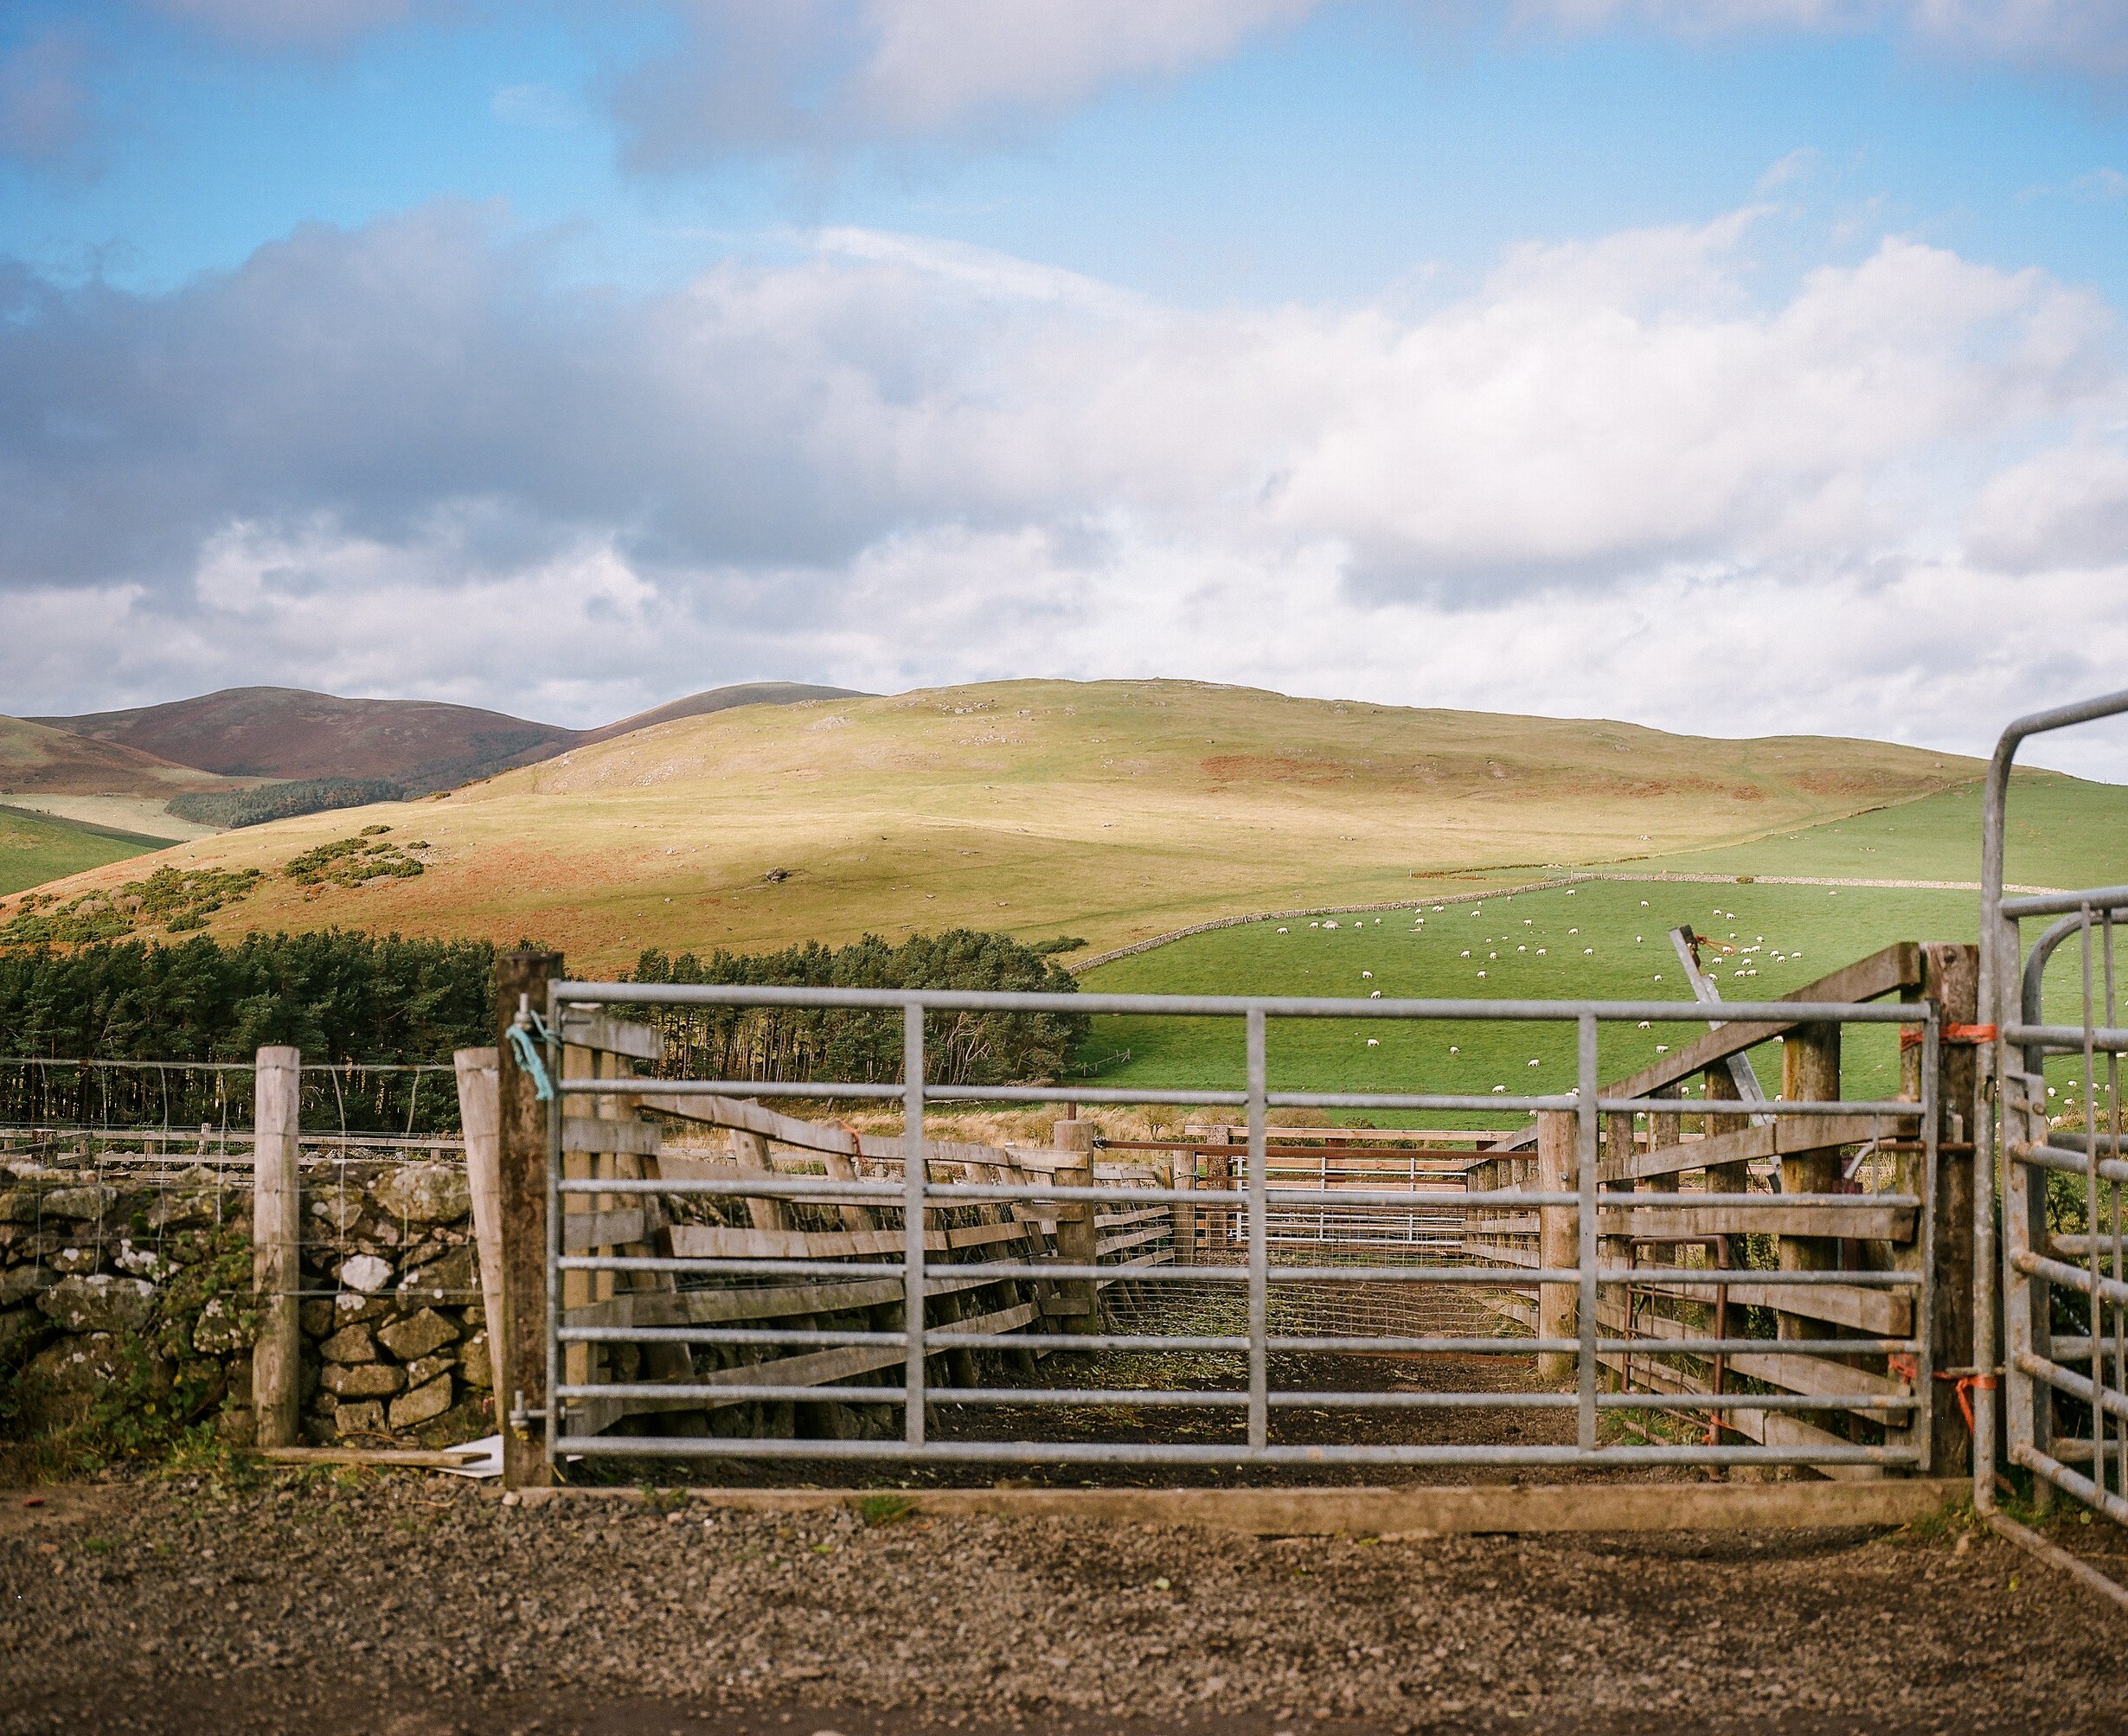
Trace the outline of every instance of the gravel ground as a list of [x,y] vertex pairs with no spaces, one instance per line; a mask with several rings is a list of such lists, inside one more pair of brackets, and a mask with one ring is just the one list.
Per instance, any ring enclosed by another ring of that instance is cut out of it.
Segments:
[[[854,1513],[762,1516],[567,1497],[530,1509],[445,1477],[282,1473],[242,1490],[186,1478],[0,1495],[0,1730],[350,1731],[407,1736],[479,1731],[885,1733],[933,1726],[977,1732],[1640,1731],[2128,1731],[2127,1618],[1988,1534],[1779,1533],[1376,1542],[1349,1539],[1253,1540],[1189,1529],[1048,1521],[903,1518],[869,1527]],[[2115,1547],[2104,1525],[2077,1534],[2081,1547]]]

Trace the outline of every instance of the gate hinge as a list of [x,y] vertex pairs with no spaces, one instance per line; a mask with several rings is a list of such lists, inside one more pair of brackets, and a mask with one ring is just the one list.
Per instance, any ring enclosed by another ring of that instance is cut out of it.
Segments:
[[548,1413],[544,1407],[527,1407],[524,1393],[520,1389],[514,1394],[514,1402],[507,1419],[511,1432],[521,1440],[530,1438],[530,1423],[535,1420],[544,1423]]

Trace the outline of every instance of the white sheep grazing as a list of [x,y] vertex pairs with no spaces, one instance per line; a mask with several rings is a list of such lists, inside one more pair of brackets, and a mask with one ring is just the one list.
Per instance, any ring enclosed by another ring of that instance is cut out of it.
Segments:
[[1379,989],[1370,991],[1369,998],[1381,998],[1381,992]]
[[1369,1038],[1366,1040],[1367,1041],[1367,1046],[1371,1047],[1379,1046],[1379,1039]]
[[1371,979],[1372,974],[1371,970],[1362,970],[1361,975],[1363,979]]

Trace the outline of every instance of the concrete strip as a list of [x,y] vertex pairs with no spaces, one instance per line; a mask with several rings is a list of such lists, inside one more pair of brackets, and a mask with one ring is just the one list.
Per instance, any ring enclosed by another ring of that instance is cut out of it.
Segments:
[[[1900,1527],[1939,1513],[1970,1492],[1965,1480],[1883,1479],[1863,1483],[1651,1483],[1553,1485],[1498,1484],[1243,1489],[975,1489],[896,1491],[782,1489],[677,1489],[658,1492],[655,1498],[740,1511],[790,1512],[832,1509],[882,1499],[907,1501],[909,1510],[927,1515],[1087,1519],[1112,1522],[1189,1525],[1263,1536],[1348,1534],[1411,1539],[1488,1533],[1592,1533],[1809,1528]],[[514,1498],[528,1507],[568,1496],[644,1502],[645,1491],[620,1487],[520,1490]]]

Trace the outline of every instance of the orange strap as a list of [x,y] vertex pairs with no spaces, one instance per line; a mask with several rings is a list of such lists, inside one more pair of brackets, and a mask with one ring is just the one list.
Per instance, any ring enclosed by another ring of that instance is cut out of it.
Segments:
[[[1941,1041],[1946,1043],[1976,1045],[1993,1042],[1997,1039],[1998,1027],[1993,1024],[1973,1024],[1949,1023],[1941,1028]],[[1903,1028],[1900,1035],[1900,1046],[1902,1050],[1920,1047],[1923,1041],[1923,1033],[1919,1028]]]
[[1934,1377],[1939,1380],[1955,1382],[1955,1393],[1970,1434],[1976,1432],[1975,1419],[1970,1398],[1971,1392],[1976,1388],[1995,1391],[1998,1386],[1998,1378],[1992,1374],[1959,1374],[1939,1371]]

